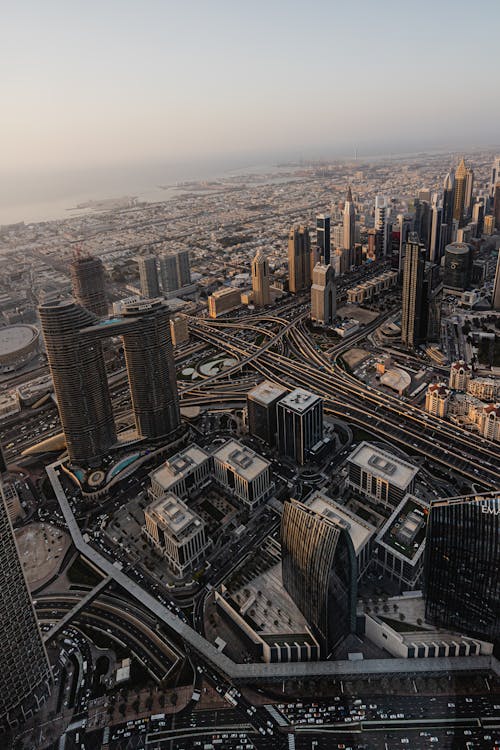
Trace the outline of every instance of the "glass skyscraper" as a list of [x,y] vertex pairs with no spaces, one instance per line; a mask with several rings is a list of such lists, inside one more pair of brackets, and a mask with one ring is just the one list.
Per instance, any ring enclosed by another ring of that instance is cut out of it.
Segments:
[[425,573],[426,619],[436,626],[488,641],[500,640],[500,495],[493,493],[485,495],[459,497],[435,501],[430,505],[426,539]]

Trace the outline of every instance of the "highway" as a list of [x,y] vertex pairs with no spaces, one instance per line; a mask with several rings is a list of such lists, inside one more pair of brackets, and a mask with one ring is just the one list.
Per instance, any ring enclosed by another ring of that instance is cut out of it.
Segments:
[[301,312],[291,321],[279,318],[272,318],[291,341],[294,349],[300,354],[299,359],[272,351],[272,338],[264,349],[248,340],[243,340],[234,331],[244,332],[248,329],[245,319],[239,323],[190,318],[189,327],[194,335],[235,356],[245,357],[246,362],[262,375],[291,389],[298,386],[311,390],[323,397],[326,411],[403,447],[406,452],[419,454],[436,463],[490,489],[496,489],[500,484],[498,476],[498,447],[493,443],[436,417],[427,414],[410,403],[359,381],[344,368],[340,358],[343,352],[359,343],[386,318],[387,314],[337,346],[331,361],[319,350],[301,323],[305,315]]

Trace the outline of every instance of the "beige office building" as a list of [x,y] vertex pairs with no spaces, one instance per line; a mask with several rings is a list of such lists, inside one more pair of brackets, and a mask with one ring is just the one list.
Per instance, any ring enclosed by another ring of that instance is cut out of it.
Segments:
[[332,325],[336,315],[336,296],[335,273],[332,266],[318,263],[313,270],[313,274],[311,290],[311,319],[321,325]]
[[270,304],[271,299],[270,294],[270,285],[269,264],[263,252],[259,248],[252,262],[252,280],[253,302],[256,307],[263,307]]
[[213,453],[214,467],[214,476],[217,482],[225,489],[235,494],[238,499],[251,509],[259,505],[271,496],[274,490],[274,484],[271,477],[271,468],[270,462],[266,460],[247,447],[235,440],[230,440]]
[[220,315],[235,310],[241,306],[241,291],[237,289],[229,287],[218,290],[208,297],[208,304],[209,316],[212,318],[216,318]]

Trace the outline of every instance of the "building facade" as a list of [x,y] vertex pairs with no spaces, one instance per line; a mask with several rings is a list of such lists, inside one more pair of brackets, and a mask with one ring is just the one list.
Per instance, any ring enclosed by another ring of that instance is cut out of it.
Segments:
[[344,205],[343,218],[343,249],[351,251],[354,249],[355,242],[356,214],[350,185],[349,187]]
[[263,307],[270,304],[271,299],[270,294],[270,283],[269,264],[262,250],[259,249],[252,261],[252,268],[251,266],[252,276],[253,304],[257,307]]
[[309,230],[307,226],[295,226],[290,230],[288,242],[288,259],[289,281],[289,289],[293,294],[309,288],[311,283],[311,267],[310,257],[311,251]]
[[336,316],[336,295],[335,272],[331,265],[318,264],[314,267],[311,288],[311,319],[321,325],[329,326],[332,325]]
[[183,578],[204,563],[207,550],[211,543],[206,536],[205,522],[174,494],[169,493],[160,499],[156,499],[146,507],[144,532],[146,536],[163,555],[172,571],[176,576]]
[[279,401],[277,408],[278,434],[278,449],[280,454],[293,460],[302,465],[308,461],[311,451],[323,438],[323,400],[317,395],[302,389],[297,388]]
[[497,492],[485,495],[469,496],[439,500],[431,503],[427,527],[425,572],[426,619],[434,625],[488,641],[500,641],[500,577],[498,573],[500,566],[500,499]]
[[223,314],[235,310],[241,306],[241,290],[232,287],[218,290],[208,297],[208,303],[209,317],[214,319]]
[[282,569],[284,586],[310,625],[320,645],[323,659],[332,654],[344,638],[355,630],[355,613],[357,589],[356,561],[353,547],[347,528],[340,520],[328,517],[295,500],[290,500],[284,504],[281,527]]
[[455,184],[454,197],[453,218],[458,224],[460,228],[464,223],[464,213],[466,196],[467,178],[467,170],[463,157],[455,172]]
[[276,442],[277,424],[277,404],[288,392],[286,388],[266,380],[256,386],[247,393],[247,402],[248,424],[250,434],[264,441],[269,445],[274,446]]
[[192,493],[211,481],[213,469],[212,455],[196,444],[192,444],[184,450],[167,459],[160,467],[151,472],[149,476],[151,483],[149,494],[153,497],[159,499],[169,493],[174,494],[184,500],[190,497]]
[[331,220],[329,215],[321,214],[316,217],[316,242],[319,258],[317,258],[317,262],[321,262],[326,265],[330,264],[331,242],[330,230],[331,224]]
[[414,465],[376,446],[366,442],[361,442],[350,455],[347,460],[348,472],[348,486],[376,505],[380,505],[385,509],[394,509],[402,500],[406,493],[413,493],[415,480],[418,470]]
[[140,287],[142,296],[148,299],[153,299],[160,296],[160,288],[158,270],[158,260],[156,256],[151,255],[137,257],[138,262],[140,283]]
[[251,511],[273,495],[274,485],[271,475],[271,463],[266,460],[247,447],[235,440],[229,440],[213,453],[214,471],[214,478],[221,486],[239,499]]
[[188,321],[186,317],[182,315],[173,315],[170,319],[170,330],[172,343],[174,347],[176,347],[189,341],[189,332]]
[[426,394],[425,407],[425,412],[444,419],[447,416],[450,397],[450,392],[444,383],[429,384]]
[[406,246],[403,277],[402,308],[401,335],[402,343],[409,347],[414,347],[423,342],[425,338],[427,323],[427,308],[425,303],[424,284],[425,258],[426,252],[424,247],[418,240],[414,233]]
[[0,568],[2,572],[0,579],[0,616],[2,640],[0,651],[0,734],[10,726],[14,726],[33,715],[46,700],[50,692],[52,679],[50,667],[33,606],[28,586],[19,557],[13,530],[4,500],[3,480],[0,473]]
[[70,272],[73,294],[77,302],[84,308],[100,318],[107,316],[108,308],[106,295],[104,266],[100,259],[89,255],[76,255],[73,260],[70,266]]
[[450,368],[449,387],[454,390],[461,391],[466,391],[471,377],[471,368],[462,360],[453,362]]

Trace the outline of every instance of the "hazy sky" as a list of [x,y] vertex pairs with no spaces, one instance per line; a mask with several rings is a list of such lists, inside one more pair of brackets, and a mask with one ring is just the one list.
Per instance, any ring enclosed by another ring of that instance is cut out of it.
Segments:
[[224,155],[332,155],[350,152],[356,144],[361,154],[438,146],[455,147],[500,143],[500,58],[498,47],[500,0],[357,0],[302,0],[18,0],[4,1],[0,29],[0,162],[3,170],[136,162],[158,159],[179,161]]

